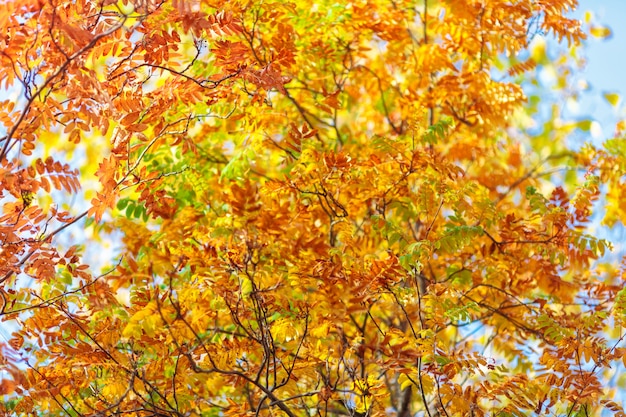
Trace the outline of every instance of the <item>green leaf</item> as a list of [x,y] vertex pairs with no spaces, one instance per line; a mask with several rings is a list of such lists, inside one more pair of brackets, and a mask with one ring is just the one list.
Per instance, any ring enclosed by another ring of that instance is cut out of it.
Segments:
[[124,210],[128,204],[129,203],[129,199],[127,198],[123,198],[119,200],[117,204],[117,209],[122,210]]
[[128,206],[126,208],[125,214],[126,218],[131,219],[133,216],[134,211],[136,207],[134,202],[129,202]]
[[135,207],[134,212],[133,214],[134,218],[138,218],[142,217],[145,214],[146,210],[142,203],[140,204]]

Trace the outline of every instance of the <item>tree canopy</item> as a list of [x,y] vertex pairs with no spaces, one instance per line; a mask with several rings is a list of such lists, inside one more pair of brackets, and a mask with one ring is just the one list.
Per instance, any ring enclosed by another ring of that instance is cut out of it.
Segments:
[[[15,0],[0,3],[0,136],[0,318],[6,339],[0,340],[0,409],[8,415],[91,416],[446,416],[598,415],[603,409],[624,417],[616,390],[624,385],[626,305],[626,263],[610,256],[611,243],[595,234],[599,226],[621,226],[626,218],[626,141],[621,130],[602,144],[569,145],[572,132],[589,130],[589,121],[566,122],[559,101],[547,103],[521,87],[541,88],[540,71],[553,73],[560,100],[577,98],[570,81],[580,62],[579,49],[586,32],[569,16],[577,0],[355,0],[351,1]],[[566,47],[566,55],[549,55],[543,36],[554,37]]]

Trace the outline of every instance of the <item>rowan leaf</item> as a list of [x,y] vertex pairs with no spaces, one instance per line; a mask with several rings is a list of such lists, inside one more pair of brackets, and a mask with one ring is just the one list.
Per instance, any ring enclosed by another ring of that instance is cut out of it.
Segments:
[[[614,138],[581,145],[580,137],[600,132],[595,112],[573,119],[570,111],[595,92],[580,80],[585,33],[572,13],[576,0],[509,1],[491,0],[306,2],[302,1],[54,1],[17,0],[0,4],[0,87],[7,97],[0,104],[0,319],[6,344],[0,341],[0,415],[244,416],[433,415],[459,416],[596,415],[609,411],[621,416],[619,368],[626,364],[623,248],[610,242],[625,222],[626,123],[618,122]],[[606,38],[611,31],[588,14],[585,18],[591,36]],[[621,98],[610,90],[602,95],[615,108]]]

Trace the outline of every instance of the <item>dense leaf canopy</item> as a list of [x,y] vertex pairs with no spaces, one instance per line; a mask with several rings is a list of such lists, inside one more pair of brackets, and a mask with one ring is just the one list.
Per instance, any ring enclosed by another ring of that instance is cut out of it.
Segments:
[[[623,225],[625,214],[626,143],[620,132],[601,146],[568,147],[568,135],[589,125],[563,122],[559,105],[526,98],[522,82],[540,90],[539,71],[552,72],[562,101],[577,94],[569,85],[584,35],[579,22],[567,17],[577,0],[358,0],[348,1],[172,0],[17,0],[0,3],[0,86],[6,99],[0,103],[0,197],[0,318],[5,339],[0,340],[0,410],[12,416],[419,416],[597,415],[605,409],[624,417],[614,390],[625,382],[616,376],[626,363],[624,265],[597,261],[610,252],[611,244],[591,234],[598,225]],[[554,37],[569,49],[563,58],[548,54],[543,36]]]

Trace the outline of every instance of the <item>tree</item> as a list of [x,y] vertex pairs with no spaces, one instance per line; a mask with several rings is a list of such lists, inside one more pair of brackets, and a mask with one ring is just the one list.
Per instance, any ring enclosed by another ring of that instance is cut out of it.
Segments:
[[[4,412],[10,415],[130,416],[339,415],[372,416],[592,415],[606,408],[623,417],[610,381],[626,354],[622,332],[626,311],[622,266],[596,262],[612,245],[591,235],[591,217],[598,203],[608,225],[624,222],[625,141],[620,133],[600,147],[568,148],[564,139],[576,126],[547,121],[540,133],[528,133],[524,121],[541,116],[527,102],[518,77],[532,77],[533,68],[552,65],[539,47],[527,52],[532,36],[547,32],[570,45],[572,54],[585,36],[578,22],[564,16],[578,4],[575,0],[472,0],[264,2],[18,0],[3,4],[0,86],[21,99],[2,101],[0,118],[6,131],[0,143],[1,194],[0,317],[14,332],[2,345],[0,393],[5,394]],[[106,239],[121,242],[120,256],[98,274],[86,264]],[[74,230],[92,233],[86,246],[76,245],[63,233]]]

